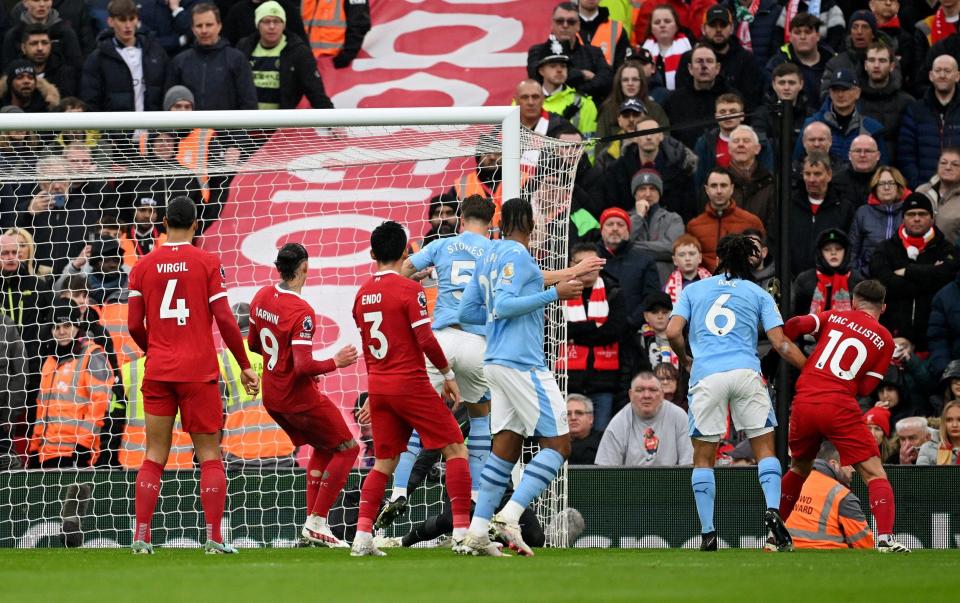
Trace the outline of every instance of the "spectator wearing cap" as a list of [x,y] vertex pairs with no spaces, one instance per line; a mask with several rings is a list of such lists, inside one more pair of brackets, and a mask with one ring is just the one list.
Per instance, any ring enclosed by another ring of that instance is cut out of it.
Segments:
[[89,302],[94,305],[101,305],[116,302],[125,296],[128,286],[128,277],[123,264],[124,255],[119,239],[102,232],[101,237],[85,246],[82,252],[67,265],[54,286],[55,290],[63,290],[72,275],[82,274],[86,276]]
[[935,395],[931,398],[932,406],[941,413],[947,403],[960,401],[960,359],[955,360],[951,360],[942,373]]
[[333,104],[327,95],[313,55],[306,43],[299,36],[286,34],[284,29],[288,14],[282,5],[275,0],[260,3],[255,12],[256,32],[240,40],[236,46],[249,60],[253,73],[259,109],[295,109],[305,95],[312,108],[333,108]]
[[[639,99],[629,98],[621,103],[617,117],[617,127],[614,134],[632,133],[637,131],[637,126],[646,114],[646,106]],[[621,157],[622,153],[632,145],[636,143],[637,137],[631,137],[620,140],[614,140],[607,143],[598,143],[595,155],[595,163],[600,170],[607,170],[615,161]]]
[[861,78],[863,84],[859,104],[860,110],[863,114],[880,122],[885,130],[883,136],[891,158],[896,159],[896,147],[900,124],[907,107],[915,102],[914,98],[902,90],[902,75],[896,67],[896,56],[891,48],[880,42],[875,42],[867,49],[864,64],[865,72]]
[[[890,54],[893,58],[893,41],[879,31],[876,18],[870,10],[857,10],[852,13],[847,21],[848,28],[843,47],[837,49],[839,54],[828,61],[821,86],[822,91],[828,90],[835,74],[843,69],[855,73],[861,82],[865,83],[867,79],[865,64],[868,48],[875,43],[891,50]],[[894,61],[890,69],[896,74],[896,79],[899,85],[900,77],[900,70]]]
[[[798,67],[802,75],[807,108],[811,113],[819,110],[821,103],[821,83],[827,62],[836,54],[831,47],[821,41],[821,29],[824,23],[817,16],[804,12],[797,12],[789,22],[789,42],[780,47],[766,64],[766,71],[771,74],[780,64],[793,63]],[[784,9],[778,22],[778,27],[774,34],[774,40],[783,40],[783,29]],[[841,14],[841,25],[839,36],[843,37],[843,23]]]
[[733,197],[734,190],[732,177],[729,171],[720,167],[714,167],[708,175],[704,188],[708,201],[704,211],[687,223],[687,233],[696,237],[701,244],[704,266],[711,271],[716,269],[718,260],[716,253],[718,242],[724,235],[740,233],[751,227],[765,233],[765,227],[758,217],[738,207]]
[[30,468],[88,468],[94,465],[100,452],[97,434],[105,421],[114,374],[103,349],[85,337],[79,311],[72,303],[68,302],[54,306],[52,336],[55,348],[43,361],[36,416],[28,446]]
[[[729,8],[719,1],[708,10],[700,29],[701,35],[700,42],[709,45],[715,52],[720,65],[720,77],[724,79],[729,89],[739,91],[749,111],[755,109],[762,101],[764,78],[758,76],[762,69],[762,65],[754,54],[742,46],[736,34],[733,16]],[[678,87],[689,85],[692,71],[688,68],[692,55],[692,51],[682,54],[678,68]]]
[[203,2],[191,7],[191,24],[195,41],[192,47],[174,57],[168,70],[165,85],[166,90],[175,85],[185,85],[195,95],[194,110],[212,110],[257,109],[258,103],[251,68],[246,56],[238,50],[231,47],[220,35],[222,27],[219,10],[215,5]]
[[669,295],[662,291],[656,291],[647,295],[643,302],[644,308],[644,321],[640,328],[632,334],[639,353],[634,367],[635,371],[644,370],[654,370],[659,364],[669,364],[678,368],[679,362],[671,348],[666,334],[666,330],[673,307],[673,303]]
[[[862,114],[857,106],[861,91],[859,81],[854,71],[842,69],[833,74],[829,87],[829,98],[820,110],[812,115],[804,125],[817,121],[822,122],[830,128],[832,140],[829,153],[840,162],[846,160],[852,140],[863,133],[871,134],[877,142],[881,163],[889,163],[889,159],[883,139],[880,135],[883,127],[879,122]],[[805,151],[799,140],[795,146],[794,154],[797,159],[803,158]]]
[[942,373],[953,359],[960,359],[960,273],[956,277],[934,294],[931,304],[929,319],[927,329],[928,347],[930,354],[928,359],[930,372],[935,375]]
[[935,210],[937,226],[941,229],[948,240],[956,244],[960,239],[960,148],[948,147],[941,150],[936,174],[923,184],[916,188],[916,192],[923,193],[929,197]]
[[929,75],[931,86],[916,103],[911,104],[904,113],[899,132],[898,143],[898,165],[906,178],[909,186],[915,188],[936,173],[940,150],[960,145],[960,95],[958,91],[960,72],[956,58],[949,55],[942,55],[934,59]]
[[597,125],[597,109],[591,97],[579,93],[567,84],[569,59],[563,52],[562,44],[558,41],[554,41],[552,45],[554,53],[548,54],[541,59],[538,66],[538,78],[542,83],[545,98],[544,107],[547,111],[560,115],[569,121],[587,138],[591,137],[595,134]]
[[637,172],[631,182],[634,201],[634,207],[628,212],[631,223],[630,240],[635,247],[651,255],[656,261],[659,283],[665,282],[673,268],[672,259],[673,242],[685,232],[682,218],[678,214],[663,207],[660,203],[663,192],[663,182],[656,170],[644,169]]
[[810,314],[833,310],[852,310],[852,290],[860,280],[851,269],[850,242],[846,233],[842,229],[832,228],[821,232],[815,244],[816,253],[813,267],[798,274],[795,279],[793,289],[793,310],[796,315]]
[[629,239],[631,228],[631,220],[627,211],[618,207],[609,207],[600,216],[601,239],[597,244],[598,255],[607,261],[601,275],[612,285],[617,285],[623,290],[624,304],[627,309],[627,322],[630,327],[637,328],[643,323],[643,307],[642,302],[648,294],[660,288],[655,261],[648,253],[634,247]]
[[571,451],[567,462],[572,465],[593,465],[603,432],[594,427],[594,405],[590,398],[581,394],[571,393],[566,397],[567,415],[567,421],[570,432]]
[[601,50],[607,63],[616,68],[622,65],[629,47],[629,36],[623,23],[613,19],[608,8],[604,6],[599,6],[599,0],[579,0],[577,4],[580,20],[580,27],[579,36],[582,42],[593,46]]
[[24,0],[19,4],[22,10],[11,13],[15,23],[4,35],[2,45],[2,63],[6,65],[23,56],[20,50],[23,29],[32,24],[42,24],[47,28],[52,45],[52,52],[77,69],[81,67],[84,51],[90,49],[90,44],[82,48],[77,32],[90,32],[89,14],[83,4],[74,0],[73,5],[80,5],[74,16],[68,18],[60,8],[63,7],[53,8],[53,3],[46,0]]
[[[572,2],[561,2],[552,9],[550,34],[545,42],[531,46],[527,56],[527,70],[529,78],[536,78],[543,58],[550,55],[563,54],[570,58],[566,83],[582,95],[590,96],[598,104],[609,94],[612,84],[613,70],[599,48],[582,42],[579,36],[581,20],[577,6]],[[557,52],[554,42],[559,42],[562,47],[561,51]]]
[[753,53],[759,65],[765,65],[782,39],[774,39],[774,31],[781,7],[777,0],[760,0],[756,3],[752,0],[724,0],[723,4],[727,5],[734,15],[735,35],[740,45],[745,49]]
[[696,164],[696,155],[676,139],[656,131],[660,126],[652,117],[641,118],[635,130],[648,133],[635,137],[636,142],[621,150],[621,156],[606,168],[605,205],[628,210],[633,207],[632,178],[641,169],[655,169],[663,181],[663,194],[661,201],[664,207],[679,214],[686,221],[696,214],[696,201],[692,179]]
[[873,406],[864,413],[864,420],[868,428],[877,444],[880,451],[880,457],[884,464],[897,464],[899,459],[899,442],[891,438],[891,416],[890,411],[886,408],[878,406]]
[[890,330],[892,335],[905,337],[915,344],[918,351],[927,352],[927,330],[934,294],[956,278],[960,260],[956,246],[945,239],[942,231],[934,225],[933,208],[929,198],[919,193],[912,193],[903,202],[903,223],[892,237],[879,245],[874,252],[871,262],[871,274],[887,287],[887,309],[879,321]]
[[11,105],[17,107],[26,113],[44,113],[54,111],[60,101],[60,94],[54,85],[42,79],[38,79],[32,62],[25,59],[16,59],[7,65],[3,78],[0,78],[0,105]]
[[[612,414],[614,398],[623,388],[622,375],[626,357],[621,341],[627,328],[627,309],[621,288],[608,276],[603,275],[598,270],[579,277],[583,285],[582,297],[563,301],[562,308],[567,328],[567,340],[560,358],[557,362],[557,369],[567,369],[569,391],[587,396],[593,401],[593,424],[596,429],[602,431],[606,426]],[[570,266],[599,255],[595,246],[587,243],[582,243],[573,248]]]
[[940,416],[939,433],[939,442],[931,440],[926,442],[920,447],[916,464],[920,466],[953,466],[960,465],[960,402],[953,401],[946,403]]
[[162,210],[156,197],[149,194],[144,194],[136,197],[133,203],[134,211],[132,223],[124,227],[121,231],[119,240],[123,248],[132,248],[134,260],[141,258],[166,241],[166,233],[161,231],[161,220],[158,210]]
[[626,131],[619,122],[619,117],[623,110],[627,100],[635,100],[632,105],[639,113],[653,117],[664,126],[669,126],[669,120],[662,108],[651,96],[649,78],[644,71],[643,56],[649,57],[649,52],[644,50],[642,54],[634,55],[623,65],[618,68],[614,75],[612,92],[607,97],[599,108],[598,125],[598,136],[602,137],[620,133]]
[[848,233],[855,212],[852,205],[843,195],[843,191],[832,185],[833,168],[829,157],[824,152],[814,151],[806,155],[802,163],[802,185],[794,188],[791,194],[790,211],[790,233],[785,236],[796,243],[790,258],[792,274],[798,275],[802,272],[814,266],[817,253],[816,243],[821,232],[834,227]]
[[[263,4],[264,0],[238,0],[227,10],[223,25],[223,35],[231,45],[239,48],[238,44],[241,40],[258,32],[258,21],[256,17],[256,10]],[[285,14],[285,19],[283,31],[285,37],[290,40],[291,36],[296,36],[306,43],[308,40],[300,10],[300,3],[289,0],[274,0],[280,5]]]
[[691,50],[690,61],[687,68],[692,78],[688,83],[680,82],[677,89],[664,103],[664,108],[674,128],[674,136],[687,146],[693,149],[698,138],[710,127],[706,124],[694,127],[688,126],[697,122],[702,122],[704,117],[714,114],[717,98],[728,93],[738,93],[720,73],[720,65],[716,51],[710,46],[702,44]]
[[[819,13],[815,15],[809,13],[808,9],[815,3],[808,0],[801,0],[798,5],[793,17],[794,20],[802,14],[807,15],[816,21],[813,28],[817,33],[818,43],[822,39],[825,46],[830,49],[837,49],[843,48],[843,39],[846,32],[846,24],[843,10],[836,0],[822,0],[818,3]],[[773,35],[775,40],[789,39],[784,34],[788,16],[790,13],[789,6],[785,6],[777,20]],[[794,39],[794,21],[790,19],[790,41]],[[809,28],[814,21],[810,20],[803,20]],[[835,53],[831,50],[830,55]]]
[[52,45],[49,33],[45,25],[36,23],[30,24],[23,28],[20,44],[20,50],[23,56],[33,64],[37,77],[51,83],[64,97],[76,95],[77,91],[79,75],[79,69],[68,63],[61,55],[52,53]]
[[692,465],[693,449],[688,433],[688,422],[686,413],[677,406],[664,400],[660,382],[652,372],[644,371],[639,373],[632,379],[628,393],[630,403],[615,415],[605,431],[596,456],[596,464],[603,466],[624,466],[647,467],[682,466]]
[[163,46],[152,34],[139,31],[140,23],[140,9],[133,0],[111,0],[107,7],[109,28],[100,34],[96,48],[87,58],[83,67],[79,95],[91,111],[161,111],[167,67],[169,61]]
[[902,175],[895,167],[881,166],[876,171],[871,181],[871,191],[867,203],[856,209],[850,231],[850,254],[853,261],[853,270],[861,278],[870,278],[870,260],[874,250],[878,244],[893,236],[902,223],[902,208],[903,202],[910,192]]

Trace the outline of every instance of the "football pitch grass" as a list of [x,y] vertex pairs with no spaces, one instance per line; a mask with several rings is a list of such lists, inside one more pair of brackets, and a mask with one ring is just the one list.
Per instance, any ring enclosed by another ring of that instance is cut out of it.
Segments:
[[155,556],[133,556],[126,550],[0,549],[0,601],[120,602],[146,603],[258,601],[264,603],[373,601],[387,603],[407,601],[456,603],[474,601],[635,601],[848,602],[943,602],[959,600],[960,550],[918,551],[906,556],[882,555],[873,551],[808,551],[776,554],[752,550],[722,550],[716,553],[682,550],[571,549],[539,551],[535,558],[458,558],[447,549],[389,550],[386,558],[351,559],[347,550],[307,549],[248,549],[235,556],[208,556],[198,549],[158,550]]

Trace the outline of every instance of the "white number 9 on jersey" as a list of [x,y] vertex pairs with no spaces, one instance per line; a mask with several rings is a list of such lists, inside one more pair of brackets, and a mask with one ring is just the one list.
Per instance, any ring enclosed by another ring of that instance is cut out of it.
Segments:
[[265,367],[269,370],[273,370],[278,362],[278,356],[279,348],[276,336],[267,328],[260,328],[260,342],[264,352],[270,357]]
[[[736,323],[736,317],[733,311],[722,305],[731,298],[731,294],[722,294],[717,298],[708,311],[705,317],[705,326],[711,333],[717,336],[724,336],[731,332]],[[723,318],[723,325],[718,324],[718,318]]]

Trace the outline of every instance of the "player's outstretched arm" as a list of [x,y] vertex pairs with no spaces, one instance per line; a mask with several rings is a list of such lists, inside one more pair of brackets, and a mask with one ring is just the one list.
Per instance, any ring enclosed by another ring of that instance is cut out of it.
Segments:
[[819,330],[819,320],[815,314],[808,314],[801,316],[797,316],[789,319],[783,327],[783,331],[786,338],[793,341],[804,335],[810,334]]
[[142,295],[139,292],[131,291],[128,300],[128,330],[137,345],[146,353],[148,340],[145,322],[145,307]]
[[778,354],[793,366],[798,369],[802,369],[807,359],[800,350],[785,334],[783,327],[776,327],[766,332],[768,339]]
[[585,259],[574,266],[565,269],[553,271],[542,271],[545,288],[560,282],[572,280],[590,272],[601,269],[606,264],[606,259],[594,256]]
[[351,345],[341,348],[332,358],[320,361],[315,360],[312,355],[312,347],[307,345],[295,345],[291,347],[293,354],[295,373],[300,376],[317,376],[331,372],[339,368],[343,368],[351,365],[357,361],[358,355],[357,349]]
[[487,321],[487,312],[478,279],[478,275],[474,273],[474,276],[467,285],[462,296],[458,312],[458,321],[462,324],[484,325]]
[[674,315],[670,319],[666,332],[668,340],[674,353],[677,355],[680,365],[689,371],[692,364],[692,359],[686,354],[686,343],[683,332],[686,325],[686,319],[681,316]]

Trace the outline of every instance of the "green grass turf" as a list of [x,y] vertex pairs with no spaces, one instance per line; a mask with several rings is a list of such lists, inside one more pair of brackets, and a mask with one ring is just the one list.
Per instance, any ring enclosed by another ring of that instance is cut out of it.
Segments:
[[884,556],[872,551],[806,552],[778,554],[728,549],[712,555],[689,550],[624,550],[582,549],[542,551],[530,559],[513,557],[501,559],[456,557],[448,550],[391,550],[387,558],[351,559],[347,551],[319,549],[244,550],[237,556],[206,556],[199,550],[159,550],[155,556],[131,556],[127,550],[0,550],[0,600],[7,602],[27,601],[169,603],[181,601],[257,601],[261,603],[367,601],[394,602],[539,601],[673,601],[804,602],[958,602],[956,582],[960,565],[960,550],[914,552],[905,556]]

